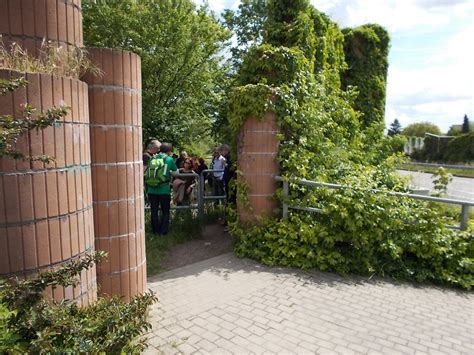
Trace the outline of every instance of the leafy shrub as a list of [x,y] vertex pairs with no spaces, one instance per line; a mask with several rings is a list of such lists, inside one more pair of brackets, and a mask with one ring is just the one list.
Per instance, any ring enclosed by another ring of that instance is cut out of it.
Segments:
[[157,300],[152,292],[136,297],[130,302],[126,303],[117,298],[100,298],[95,304],[81,308],[69,301],[55,302],[43,298],[43,291],[50,286],[71,286],[77,283],[76,278],[80,273],[102,259],[105,254],[101,252],[96,252],[52,271],[41,273],[36,278],[28,280],[9,279],[0,281],[0,352],[13,351],[23,353],[38,353],[42,352],[59,353],[132,353],[141,351],[146,348],[146,339],[134,339],[152,327],[146,320],[146,309]]

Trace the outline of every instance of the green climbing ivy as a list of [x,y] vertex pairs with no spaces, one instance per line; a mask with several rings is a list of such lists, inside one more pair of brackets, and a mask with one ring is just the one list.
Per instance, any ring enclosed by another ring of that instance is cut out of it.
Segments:
[[359,89],[359,94],[355,102],[355,108],[364,114],[362,121],[363,127],[367,127],[384,122],[386,89],[386,82],[388,67],[388,54],[390,38],[387,31],[382,27],[376,24],[370,24],[351,29],[344,29],[344,48],[346,61],[348,65],[349,69],[343,73],[342,80],[344,88],[351,86],[355,86]]
[[[302,19],[311,18],[312,7],[304,1],[291,2],[282,10],[280,1],[272,1],[275,5],[268,15],[267,34],[274,25],[277,31],[261,46],[250,50],[239,71],[239,86],[231,93],[231,125],[236,137],[241,124],[250,116],[261,117],[268,110],[276,112],[278,118],[280,146],[278,158],[282,175],[290,182],[290,200],[292,205],[309,206],[321,209],[320,215],[292,210],[286,221],[275,216],[261,222],[259,226],[244,225],[236,219],[232,226],[232,231],[241,238],[236,250],[239,255],[251,257],[267,264],[336,271],[342,273],[373,274],[453,285],[469,289],[474,285],[474,241],[471,231],[465,232],[453,231],[444,226],[447,219],[427,203],[391,196],[390,191],[408,192],[405,181],[396,174],[395,165],[401,158],[393,153],[398,143],[398,137],[381,137],[378,122],[367,126],[361,123],[362,113],[355,109],[358,98],[357,91],[350,88],[343,90],[335,84],[335,75],[344,67],[343,60],[328,61],[316,71],[319,56],[307,49],[308,38],[303,38],[308,28],[301,25]],[[352,186],[341,190],[302,187],[294,182],[297,177]],[[277,195],[282,198],[280,190]]]

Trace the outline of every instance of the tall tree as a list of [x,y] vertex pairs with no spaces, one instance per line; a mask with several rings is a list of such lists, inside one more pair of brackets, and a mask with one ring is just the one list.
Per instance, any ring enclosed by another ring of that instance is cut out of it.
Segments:
[[465,114],[463,121],[462,128],[461,130],[463,134],[469,133],[470,129],[469,120],[467,115]]
[[83,0],[84,16],[84,35],[86,45],[128,49],[140,55],[142,60],[143,104],[143,116],[144,138],[154,137],[181,145],[192,140],[202,140],[210,131],[212,118],[217,114],[221,96],[216,88],[219,81],[223,79],[225,70],[221,64],[222,60],[221,54],[231,34],[216,20],[206,7],[197,8],[191,0]]
[[267,14],[268,0],[242,0],[237,10],[226,9],[222,14],[224,26],[234,33],[236,40],[236,45],[231,48],[233,67],[236,70],[243,60],[243,56],[252,45],[260,45],[263,39],[264,29],[264,24],[267,18]]
[[402,134],[409,137],[413,136],[420,137],[424,137],[425,133],[429,133],[439,135],[441,135],[441,131],[438,126],[432,123],[428,122],[420,122],[418,123],[414,123],[409,125],[402,130]]
[[393,136],[401,134],[402,130],[402,127],[398,119],[396,117],[395,120],[391,123],[390,128],[389,128],[387,133],[389,136]]

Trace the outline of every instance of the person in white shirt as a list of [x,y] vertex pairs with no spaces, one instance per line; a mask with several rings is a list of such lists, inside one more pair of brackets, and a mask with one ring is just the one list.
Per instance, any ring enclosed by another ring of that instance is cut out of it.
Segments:
[[226,166],[226,160],[221,151],[216,149],[213,154],[212,169],[215,170],[222,170],[222,172],[213,172],[213,196],[224,196],[224,183],[223,179],[224,175],[224,170]]

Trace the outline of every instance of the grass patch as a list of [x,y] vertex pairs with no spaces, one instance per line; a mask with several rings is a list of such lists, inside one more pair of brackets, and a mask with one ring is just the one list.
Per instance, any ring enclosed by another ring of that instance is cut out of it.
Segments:
[[162,263],[166,254],[173,246],[186,241],[198,239],[202,238],[202,232],[205,225],[215,223],[223,216],[223,211],[222,207],[208,207],[205,212],[204,219],[199,219],[194,212],[188,211],[182,211],[172,210],[170,220],[170,229],[168,235],[164,236],[153,235],[151,230],[150,211],[145,209],[145,231],[146,247],[147,269],[147,275],[152,276],[157,274],[163,270]]
[[[434,167],[421,165],[411,164],[403,164],[396,168],[411,171],[416,171],[435,174],[438,168],[439,167]],[[474,178],[474,170],[465,169],[445,168],[446,170],[454,176],[463,177]]]
[[19,71],[20,72],[49,74],[56,76],[64,76],[78,79],[89,72],[95,76],[102,76],[103,72],[98,68],[89,60],[87,51],[82,48],[71,46],[68,47],[60,46],[44,41],[37,56],[33,56],[18,44],[14,43],[7,47],[3,42],[0,35],[0,68],[2,69]]

